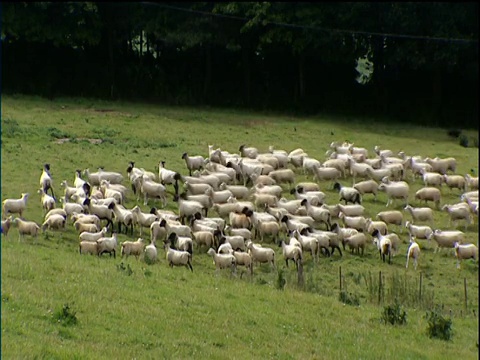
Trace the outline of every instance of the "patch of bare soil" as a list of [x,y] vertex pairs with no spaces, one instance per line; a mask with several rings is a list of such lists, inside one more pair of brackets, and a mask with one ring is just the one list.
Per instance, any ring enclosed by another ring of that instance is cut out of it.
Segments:
[[[102,139],[86,138],[77,138],[74,140],[79,141],[83,141],[85,140],[91,143],[92,144],[100,144],[104,141]],[[57,144],[62,144],[68,142],[69,142],[73,139],[67,138],[62,138],[60,139],[56,139],[54,142]]]

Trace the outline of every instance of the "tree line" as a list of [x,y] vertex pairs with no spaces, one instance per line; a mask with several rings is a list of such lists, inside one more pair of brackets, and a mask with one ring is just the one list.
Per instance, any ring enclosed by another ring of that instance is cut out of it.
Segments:
[[222,106],[287,111],[305,114],[323,112],[365,115],[380,115],[395,119],[447,126],[455,119],[455,126],[475,127],[478,115],[478,3],[420,2],[375,3],[357,2],[326,3],[302,2],[112,2],[6,2],[1,4],[2,18],[2,86],[4,93],[22,93],[42,95],[51,98],[58,96],[77,96],[152,101],[169,104]]

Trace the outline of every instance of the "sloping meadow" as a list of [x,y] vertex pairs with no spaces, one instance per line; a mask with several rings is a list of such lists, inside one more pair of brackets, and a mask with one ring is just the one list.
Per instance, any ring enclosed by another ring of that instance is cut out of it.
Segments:
[[[279,246],[268,241],[263,245],[275,248],[277,255],[277,270],[265,265],[255,266],[253,278],[242,268],[235,277],[226,272],[216,273],[211,257],[195,248],[193,258],[193,273],[186,268],[169,268],[164,258],[164,250],[158,247],[160,261],[152,266],[133,258],[82,256],[78,254],[78,235],[69,221],[65,232],[46,231],[35,240],[29,237],[20,243],[16,227],[11,229],[7,238],[2,235],[2,355],[6,358],[92,359],[203,358],[273,358],[284,359],[307,358],[478,358],[478,263],[467,259],[458,270],[452,249],[434,254],[434,242],[419,240],[422,251],[417,271],[405,268],[408,234],[399,232],[402,243],[391,264],[382,263],[374,246],[370,244],[363,257],[345,251],[328,258],[322,255],[316,265],[306,253],[303,284],[298,284],[295,267],[286,267]],[[384,121],[323,116],[304,118],[230,110],[173,107],[79,99],[59,99],[51,101],[33,97],[2,96],[2,200],[30,193],[24,218],[42,223],[43,217],[38,190],[43,164],[50,163],[57,199],[63,192],[59,182],[66,180],[72,186],[76,169],[95,171],[100,167],[124,174],[124,186],[129,186],[126,170],[130,160],[137,166],[158,174],[158,162],[165,160],[167,168],[189,175],[182,154],[208,156],[208,144],[236,154],[243,143],[266,152],[270,146],[288,151],[301,147],[312,157],[324,162],[331,141],[347,141],[369,150],[372,158],[374,146],[426,157],[454,157],[458,160],[457,174],[478,173],[478,148],[463,148],[442,129],[417,127]],[[445,342],[427,337],[425,311],[435,308],[453,321],[452,341]],[[385,325],[381,319],[382,309],[398,299],[407,313],[407,323],[402,326]],[[370,218],[385,209],[386,195],[380,192],[377,201],[367,194],[363,203]],[[461,191],[442,186],[442,204],[459,203]],[[320,186],[329,204],[338,203],[338,196],[330,182],[321,181]],[[435,227],[441,229],[450,229],[447,213],[435,209]],[[478,245],[478,221],[465,231],[467,241]],[[412,194],[424,185],[417,180],[410,183],[410,204],[420,206]],[[178,211],[169,186],[167,209]],[[313,180],[296,168],[296,182]],[[148,206],[138,203],[144,212],[161,204],[150,201]],[[125,204],[130,209],[137,204],[131,193]],[[129,235],[119,234],[119,242],[132,239]],[[398,202],[391,208],[402,210],[403,204]],[[343,185],[350,186],[352,179],[341,180]],[[285,184],[284,197],[292,199]],[[457,228],[463,231],[465,226],[460,221]]]

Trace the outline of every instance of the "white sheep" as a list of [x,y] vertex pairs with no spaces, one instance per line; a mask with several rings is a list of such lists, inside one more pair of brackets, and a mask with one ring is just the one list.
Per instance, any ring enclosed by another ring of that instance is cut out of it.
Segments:
[[[232,193],[232,197],[234,197],[239,200],[243,199],[247,199],[250,195],[250,190],[248,187],[241,185],[230,185],[225,183],[221,183],[219,186],[219,190],[224,191],[229,191]],[[214,201],[217,202],[218,204],[218,201]],[[227,200],[228,202],[228,197]]]
[[275,251],[271,248],[267,247],[263,247],[258,244],[256,244],[249,240],[247,243],[247,247],[251,256],[253,261],[257,263],[267,263],[271,264],[272,268],[276,270],[275,257]]
[[235,258],[237,267],[240,266],[245,266],[247,270],[249,270],[251,276],[253,276],[253,260],[250,254],[246,252],[233,251],[232,254]]
[[373,231],[377,231],[382,235],[386,235],[388,231],[387,225],[385,222],[381,221],[373,221],[370,217],[366,219],[365,227],[365,231],[373,236]]
[[54,197],[53,186],[53,181],[51,177],[50,170],[50,165],[48,164],[44,164],[42,173],[41,174],[39,182],[40,184],[40,188],[46,193],[48,193],[49,188],[50,189],[52,196],[53,197]]
[[363,216],[365,212],[365,207],[359,204],[354,204],[344,205],[339,203],[339,204],[334,205],[336,209],[337,218],[338,217],[341,211],[344,215],[349,216]]
[[282,184],[286,183],[290,185],[291,188],[294,185],[295,181],[295,173],[290,169],[278,169],[280,170],[275,170],[269,173],[268,175],[273,179],[274,179],[277,184]]
[[165,225],[166,225],[167,220],[165,219],[160,219],[162,220],[157,220],[152,223],[150,227],[150,231],[151,239],[150,237],[151,242],[157,242],[155,241],[159,239],[163,240],[166,240],[167,232]]
[[464,176],[458,175],[449,175],[445,174],[443,176],[445,184],[451,189],[455,188],[464,191],[468,190],[467,189],[467,181]]
[[98,255],[98,245],[96,242],[84,241],[80,241],[79,244],[79,252],[81,256],[83,254]]
[[155,241],[151,241],[151,243],[145,247],[144,252],[144,261],[148,263],[148,264],[152,264],[156,262],[158,257],[158,252],[156,246]]
[[413,237],[419,239],[425,239],[430,240],[433,235],[433,231],[431,227],[423,225],[424,226],[415,225],[410,222],[411,221],[406,221],[405,226],[408,230],[410,237]]
[[339,223],[333,223],[331,227],[331,231],[336,234],[337,234],[338,241],[342,241],[343,250],[345,250],[345,239],[351,236],[359,233],[359,231],[355,229],[347,227],[342,227],[337,224]]
[[352,216],[352,217],[344,215],[343,213],[339,213],[339,218],[342,219],[344,226],[355,229],[358,231],[363,231],[366,229],[366,225],[367,219],[363,216]]
[[91,200],[88,197],[84,202],[83,206],[87,206],[88,212],[93,215],[95,215],[101,220],[106,220],[107,223],[106,226],[109,227],[109,225],[112,230],[113,228],[113,222],[114,214],[112,209],[105,205],[101,205],[93,204]]
[[142,235],[143,230],[142,232],[143,227],[150,228],[153,222],[157,220],[157,215],[155,214],[142,212],[139,206],[137,204],[135,207],[131,209],[131,210],[134,215],[135,219],[134,219],[136,224],[139,225],[140,229],[140,238]]
[[2,203],[2,219],[6,219],[9,215],[10,214],[18,214],[21,218],[24,211],[25,211],[29,195],[29,193],[22,193],[20,199],[5,199]]
[[36,223],[32,221],[27,221],[20,218],[14,218],[13,223],[17,225],[18,230],[19,234],[19,241],[24,239],[24,235],[29,235],[35,238],[37,237],[40,229],[40,226]]
[[435,202],[434,203],[437,209],[438,208],[440,207],[441,197],[441,193],[439,189],[434,187],[424,187],[420,189],[415,193],[415,199],[422,201],[425,201],[425,205],[429,201]]
[[315,206],[320,206],[324,203],[326,196],[325,192],[319,191],[307,191],[302,187],[297,185],[297,186],[291,189],[290,194],[294,194],[295,198],[300,200],[307,199],[309,203]]
[[467,174],[463,177],[465,178],[467,187],[471,190],[478,190],[478,175],[477,177],[473,177],[469,174]]
[[373,241],[379,251],[380,256],[384,263],[386,259],[386,256],[388,256],[388,263],[391,264],[392,245],[390,239],[383,236],[379,230],[375,229],[372,234],[373,238]]
[[[193,241],[191,237],[189,236],[178,235],[177,233],[173,232],[172,232],[168,235],[167,239],[167,243],[168,242],[174,246],[174,248],[180,251],[185,251],[193,255]],[[168,233],[168,228],[167,231]]]
[[433,233],[432,238],[437,244],[434,253],[435,253],[441,248],[453,248],[455,242],[463,244],[465,240],[465,235],[462,231],[454,230],[444,230],[436,229]]
[[212,248],[210,248],[207,252],[208,255],[212,256],[217,271],[221,269],[230,268],[233,275],[234,274],[236,273],[237,260],[233,254],[228,254],[218,253]]
[[158,177],[161,184],[165,185],[170,184],[168,185],[173,185],[177,184],[177,181],[180,180],[181,176],[179,173],[169,169],[165,168],[165,161],[160,161],[158,166],[159,170],[159,175]]
[[239,148],[240,155],[243,157],[246,157],[252,159],[256,159],[258,155],[258,149],[257,149],[254,147],[248,147],[244,144],[242,144]]
[[189,156],[187,152],[183,152],[182,159],[184,159],[188,170],[189,170],[189,175],[192,176],[192,171],[196,170],[200,170],[204,168],[205,163],[205,159],[204,157],[199,155],[195,156]]
[[417,242],[415,242],[411,237],[410,239],[410,244],[408,248],[406,257],[407,257],[406,263],[406,267],[408,270],[409,260],[411,258],[412,258],[414,262],[414,267],[415,271],[417,269],[418,261],[420,254],[421,251],[419,246]]
[[8,233],[12,224],[13,220],[13,216],[8,216],[6,219],[1,221],[1,232],[6,238],[8,235]]
[[478,258],[478,249],[476,245],[472,244],[460,244],[456,241],[454,244],[455,251],[455,255],[457,259],[457,269],[460,269],[460,260],[469,259],[474,259],[476,262]]
[[306,207],[307,212],[307,216],[309,216],[314,219],[317,224],[325,224],[327,229],[329,229],[331,225],[331,217],[330,212],[326,209],[318,206],[314,206],[306,199],[304,199],[301,203],[301,205]]
[[88,232],[86,231],[79,234],[79,241],[94,242],[96,243],[96,239],[97,240],[103,237],[106,237],[108,230],[105,226],[104,228],[97,232]]
[[113,202],[107,207],[112,210],[113,210],[114,216],[117,223],[118,229],[118,233],[121,233],[122,223],[125,228],[125,233],[128,233],[128,227],[130,227],[130,232],[133,237],[134,215],[131,210],[127,209],[121,205]]
[[126,258],[130,255],[131,255],[135,256],[137,260],[143,253],[146,245],[144,240],[143,238],[139,238],[135,241],[124,241],[121,245],[121,255],[123,259],[124,255]]
[[105,253],[109,253],[111,258],[112,252],[114,256],[114,258],[116,257],[117,237],[117,233],[113,232],[111,237],[100,237],[102,238],[96,240],[96,242],[98,246],[98,256],[100,256]]
[[408,205],[403,209],[409,212],[412,218],[412,223],[417,222],[429,221],[431,225],[432,229],[433,228],[434,222],[434,213],[432,209],[428,207],[413,207],[409,205]]
[[96,225],[92,223],[84,223],[80,222],[77,220],[74,224],[75,229],[76,229],[79,234],[86,231],[89,232],[97,232],[99,229],[100,228]]
[[400,232],[404,232],[403,231],[404,220],[402,212],[396,210],[392,210],[390,211],[382,211],[378,213],[377,212],[376,218],[381,221],[382,221],[388,225],[389,224],[396,225],[400,227]]
[[352,254],[356,251],[360,256],[360,249],[362,257],[364,254],[365,248],[367,245],[367,238],[365,234],[361,232],[357,232],[356,234],[353,234],[344,238],[344,242],[345,246],[350,248]]
[[302,248],[291,244],[287,244],[282,240],[279,245],[282,249],[282,253],[287,267],[288,267],[288,262],[289,260],[293,261],[297,269],[298,269],[299,264],[303,261],[303,255]]
[[55,202],[56,204],[55,198],[45,193],[43,189],[39,189],[38,192],[40,194],[41,198],[42,209],[44,210],[45,214],[49,211],[55,208]]
[[449,216],[449,225],[451,227],[452,221],[455,228],[458,220],[465,220],[465,231],[467,231],[467,227],[473,222],[473,218],[471,210],[469,204],[462,202],[457,204],[452,205],[446,204],[440,209],[447,212]]
[[378,188],[379,191],[384,191],[388,198],[386,205],[387,207],[392,204],[395,199],[402,199],[405,201],[405,205],[408,205],[409,187],[408,183],[401,181],[397,181],[393,182],[385,183],[383,181]]
[[362,197],[366,194],[373,194],[374,196],[374,200],[376,201],[377,200],[377,196],[378,188],[379,184],[375,181],[370,179],[371,180],[365,180],[354,184],[353,187],[355,189],[360,193]]
[[441,187],[445,180],[443,175],[439,173],[435,172],[433,172],[421,171],[422,177],[424,184],[425,187],[434,186]]
[[98,177],[100,182],[100,184],[102,180],[106,180],[111,184],[121,184],[123,181],[123,175],[117,172],[105,171],[101,168],[99,168],[98,171]]
[[344,200],[346,205],[350,202],[353,204],[361,204],[362,202],[362,198],[360,192],[352,187],[346,187],[341,185],[340,183],[336,182],[334,185],[334,190],[335,190],[339,192],[339,201],[340,201]]
[[175,266],[184,266],[188,268],[193,272],[193,268],[191,263],[192,261],[192,254],[186,251],[177,250],[171,248],[171,243],[167,240],[164,245],[166,255],[166,259],[169,266],[173,268]]
[[347,162],[347,166],[353,179],[353,183],[355,183],[356,176],[357,177],[368,178],[368,172],[367,174],[368,169],[373,170],[373,169],[369,164],[356,162],[352,157],[349,157]]
[[59,214],[54,214],[50,216],[49,216],[44,222],[41,227],[43,232],[48,228],[48,229],[53,230],[60,230],[65,229],[66,221],[66,216]]

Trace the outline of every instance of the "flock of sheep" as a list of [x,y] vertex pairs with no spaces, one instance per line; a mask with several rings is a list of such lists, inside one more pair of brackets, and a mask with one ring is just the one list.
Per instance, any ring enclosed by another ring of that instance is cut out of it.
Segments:
[[[212,257],[217,270],[227,268],[235,272],[238,266],[244,266],[253,274],[253,264],[268,263],[275,269],[277,253],[270,245],[281,247],[281,254],[287,266],[290,260],[298,267],[308,257],[317,263],[320,255],[329,256],[349,249],[353,256],[363,254],[369,243],[374,244],[384,263],[398,253],[401,241],[399,235],[406,231],[410,242],[406,254],[406,268],[411,258],[416,270],[421,251],[417,239],[434,240],[438,248],[454,248],[458,267],[462,259],[478,258],[478,246],[467,242],[463,230],[440,230],[435,223],[435,211],[445,211],[454,227],[462,220],[465,224],[465,231],[478,215],[478,177],[456,174],[456,158],[425,158],[374,147],[374,156],[369,156],[368,150],[347,142],[332,142],[325,162],[311,157],[301,148],[289,152],[271,147],[263,154],[255,147],[240,146],[238,153],[230,153],[209,145],[208,156],[182,154],[189,176],[166,168],[165,161],[160,161],[158,174],[136,167],[134,161],[128,164],[126,178],[120,173],[100,169],[96,172],[76,170],[72,187],[64,180],[60,183],[64,194],[56,198],[49,164],[45,164],[40,178],[38,191],[45,217],[41,225],[24,218],[29,194],[24,192],[19,199],[5,199],[2,206],[2,233],[6,238],[13,223],[17,226],[20,240],[26,235],[35,237],[42,231],[64,231],[69,220],[79,235],[79,254],[101,255],[107,253],[115,257],[119,245],[122,257],[131,255],[149,262],[158,261],[157,245],[162,245],[169,266],[185,266],[193,272],[192,259],[194,246]],[[367,218],[363,200],[364,196],[373,196],[376,202],[378,191],[387,195],[386,209],[378,213],[375,218]],[[458,203],[441,205],[442,188],[460,193]],[[414,208],[409,186],[420,181],[424,186],[413,195],[416,203],[424,202],[424,206]],[[339,192],[338,201],[329,200],[321,188],[329,186]],[[133,237],[135,231],[140,236],[137,240],[118,243],[117,234],[124,232]],[[165,210],[170,193],[177,204],[176,211]],[[310,177],[312,181],[296,182],[300,174]],[[401,201],[403,211],[387,209]],[[127,198],[137,202],[131,209],[125,207]],[[149,245],[143,238],[144,231],[151,233]],[[143,201],[144,206],[150,205],[148,212],[143,212],[139,204]],[[341,184],[352,181],[352,187]]]

